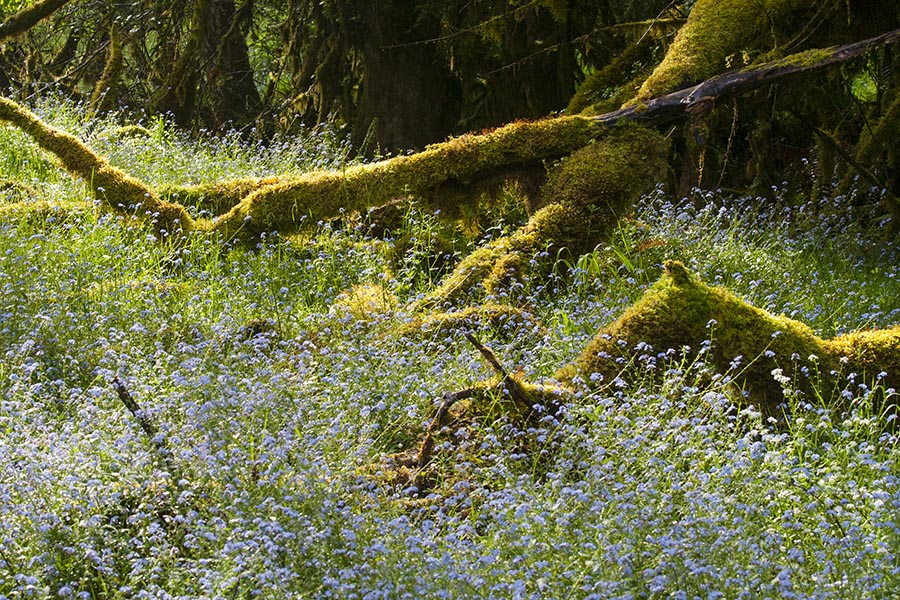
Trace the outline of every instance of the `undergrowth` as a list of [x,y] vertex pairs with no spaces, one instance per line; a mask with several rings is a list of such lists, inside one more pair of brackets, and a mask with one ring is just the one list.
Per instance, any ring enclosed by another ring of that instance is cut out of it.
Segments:
[[[372,240],[366,227],[322,223],[305,239],[265,238],[256,248],[226,247],[202,235],[162,245],[133,224],[88,210],[45,217],[6,216],[0,228],[0,598],[201,598],[268,597],[351,598],[757,598],[887,597],[900,591],[898,511],[900,507],[897,440],[866,404],[881,383],[844,374],[850,409],[842,413],[795,393],[785,378],[790,418],[772,423],[744,404],[731,373],[715,373],[703,362],[656,361],[639,377],[579,386],[564,413],[522,426],[498,414],[448,432],[440,480],[423,498],[372,475],[384,455],[414,447],[446,391],[462,390],[493,375],[460,331],[442,330],[423,339],[406,328],[415,317],[404,308],[438,282],[444,260],[452,264],[465,239],[438,246],[437,215],[410,209],[395,236]],[[582,258],[558,262],[551,278],[529,281],[519,307],[535,316],[532,324],[472,324],[468,331],[490,346],[508,369],[539,383],[580,352],[599,327],[612,321],[658,277],[665,259],[681,260],[705,281],[722,284],[760,307],[805,321],[821,336],[900,321],[899,263],[894,246],[880,243],[865,215],[843,210],[845,199],[734,199],[703,191],[675,203],[660,190],[645,197],[606,243]],[[265,148],[233,138],[196,144],[177,134],[164,122],[151,122],[148,137],[104,148],[121,167],[155,182],[184,182],[340,164],[346,155],[330,133]],[[8,177],[35,185],[39,194],[65,201],[84,192],[7,128],[0,133]],[[86,121],[71,106],[48,104],[41,115],[90,139],[120,121]],[[356,286],[385,300],[377,311],[342,309],[341,297]],[[157,430],[152,439],[121,402],[114,382],[128,391]]]

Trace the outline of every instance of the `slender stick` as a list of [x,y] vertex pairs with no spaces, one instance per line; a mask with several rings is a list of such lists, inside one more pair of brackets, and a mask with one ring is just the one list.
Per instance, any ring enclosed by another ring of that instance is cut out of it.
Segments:
[[165,441],[164,437],[159,434],[159,430],[151,420],[146,412],[142,410],[125,385],[119,378],[115,377],[111,383],[120,400],[132,414],[145,434],[153,443],[159,456],[162,460],[166,469],[177,483],[182,479],[174,462],[174,456]]

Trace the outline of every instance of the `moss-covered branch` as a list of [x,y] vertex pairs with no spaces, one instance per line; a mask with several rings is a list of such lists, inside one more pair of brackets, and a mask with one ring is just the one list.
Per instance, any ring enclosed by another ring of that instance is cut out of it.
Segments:
[[687,22],[679,31],[664,59],[642,85],[631,104],[639,103],[671,92],[710,78],[725,69],[727,58],[752,46],[758,39],[772,39],[768,34],[771,23],[777,22],[790,12],[809,6],[809,2],[802,0],[698,0],[692,9]]
[[484,134],[469,134],[429,147],[422,152],[370,164],[353,166],[341,171],[317,172],[306,174],[294,179],[260,187],[215,223],[213,228],[228,235],[252,238],[267,231],[294,232],[307,223],[336,216],[342,211],[351,212],[385,204],[393,199],[411,194],[425,197],[441,186],[451,182],[466,184],[494,171],[537,164],[544,160],[565,156],[586,145],[601,134],[604,128],[583,117],[565,117],[532,122],[514,123]]
[[114,88],[117,84],[124,64],[119,31],[114,24],[110,29],[109,52],[101,77],[96,83],[90,99],[90,107],[93,112],[105,112],[113,108],[115,103],[115,97]]
[[43,0],[21,10],[15,13],[0,24],[0,41],[16,36],[27,31],[42,20],[50,16],[58,10],[70,2],[72,0]]
[[107,160],[94,152],[76,137],[48,125],[27,109],[9,99],[0,98],[0,120],[11,123],[30,135],[41,148],[53,154],[70,173],[85,180],[89,184],[92,194],[114,212],[145,217],[155,222],[159,229],[173,231],[179,227],[189,229],[194,223],[183,206],[163,201],[152,188],[109,164]]
[[667,144],[657,132],[634,125],[615,128],[603,139],[576,151],[551,173],[542,193],[543,206],[531,217],[526,225],[510,236],[497,239],[469,254],[435,291],[422,301],[424,306],[433,306],[455,301],[481,285],[488,293],[497,293],[514,281],[521,280],[534,256],[544,250],[555,256],[564,250],[576,256],[590,250],[609,233],[617,220],[652,183],[660,180],[665,170]]
[[833,66],[858,57],[876,48],[900,43],[900,30],[894,30],[878,36],[850,44],[828,48],[808,50],[776,60],[716,75],[696,85],[688,87],[638,103],[632,103],[619,110],[592,117],[596,121],[606,124],[612,124],[624,121],[634,121],[656,126],[707,113],[715,103],[818,70]]

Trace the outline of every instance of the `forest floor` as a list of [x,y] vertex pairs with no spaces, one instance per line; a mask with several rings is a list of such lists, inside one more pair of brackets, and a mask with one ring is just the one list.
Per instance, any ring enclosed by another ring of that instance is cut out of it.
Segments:
[[[699,352],[689,361],[658,355],[638,377],[585,384],[564,412],[522,425],[499,410],[449,425],[436,450],[434,476],[425,490],[396,478],[389,458],[416,446],[445,393],[466,389],[494,374],[465,334],[478,338],[511,371],[540,384],[579,354],[598,330],[618,317],[660,277],[665,260],[680,260],[704,282],[726,287],[755,306],[805,322],[821,337],[900,323],[900,255],[883,238],[870,190],[849,198],[810,198],[779,188],[757,199],[699,190],[682,199],[656,189],[620,220],[610,241],[573,263],[560,261],[549,278],[529,279],[515,296],[517,310],[502,318],[472,318],[463,328],[427,328],[410,308],[471,248],[512,230],[526,217],[512,199],[497,206],[490,228],[454,238],[439,216],[409,202],[396,232],[374,238],[365,219],[320,224],[302,237],[266,237],[255,248],[223,245],[204,233],[162,243],[139,224],[104,214],[90,202],[85,184],[72,180],[18,130],[3,127],[0,137],[0,304],[0,597],[191,598],[743,598],[885,597],[900,592],[900,453],[896,437],[866,402],[883,378],[841,372],[848,411],[839,412],[792,391],[794,382],[782,377],[790,418],[775,424],[744,402],[732,379],[753,357],[736,357],[729,372],[715,374]],[[51,99],[34,108],[42,118],[81,137],[120,168],[154,185],[188,184],[346,165],[349,148],[326,129],[263,146],[233,137],[190,140],[163,121],[145,122],[146,136],[117,138],[117,117],[87,120],[77,108]]]

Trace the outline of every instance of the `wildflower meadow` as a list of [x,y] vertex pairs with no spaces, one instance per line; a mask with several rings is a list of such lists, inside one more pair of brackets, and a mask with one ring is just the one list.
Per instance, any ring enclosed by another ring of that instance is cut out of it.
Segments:
[[[376,235],[366,214],[317,223],[296,237],[266,236],[253,246],[226,242],[204,233],[161,239],[138,221],[110,215],[90,202],[86,185],[69,177],[15,128],[0,131],[0,160],[7,177],[29,189],[0,187],[0,598],[525,598],[584,599],[888,598],[900,595],[900,452],[892,420],[872,409],[870,394],[896,399],[881,377],[839,372],[846,409],[838,409],[798,391],[784,370],[771,373],[784,389],[784,418],[762,414],[735,386],[733,375],[754,356],[735,357],[731,371],[716,372],[698,350],[689,361],[663,349],[637,375],[579,385],[563,410],[523,424],[499,409],[449,426],[437,444],[435,479],[426,487],[396,476],[389,458],[416,448],[445,394],[469,388],[494,374],[466,333],[485,344],[505,367],[536,383],[552,385],[551,375],[581,352],[599,328],[618,317],[660,277],[665,260],[680,260],[705,282],[726,287],[755,306],[802,321],[822,337],[900,323],[900,260],[896,244],[883,243],[886,223],[871,217],[879,192],[860,185],[845,196],[806,198],[785,184],[753,198],[700,189],[680,199],[659,188],[643,197],[601,246],[575,260],[539,253],[533,260],[554,262],[551,276],[528,278],[516,295],[517,318],[471,320],[456,328],[421,328],[413,307],[465,253],[527,219],[508,204],[498,203],[489,226],[469,237],[455,234],[432,210],[404,201],[400,227]],[[83,138],[120,168],[154,184],[186,184],[343,166],[353,159],[346,141],[327,127],[264,144],[239,136],[189,138],[161,118],[142,122],[148,135],[116,139],[110,132],[128,123],[119,114],[95,119],[64,101],[48,99],[33,108],[42,118]]]

